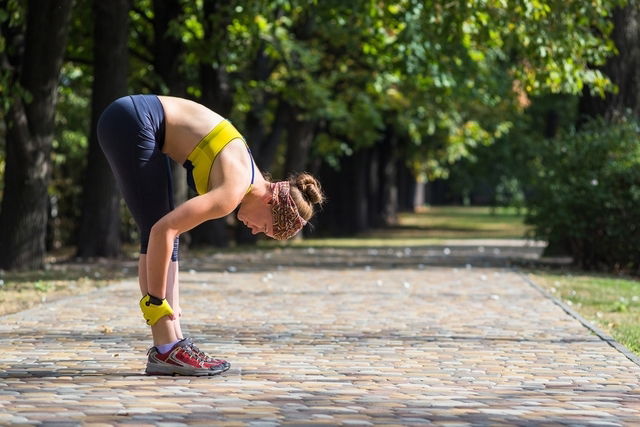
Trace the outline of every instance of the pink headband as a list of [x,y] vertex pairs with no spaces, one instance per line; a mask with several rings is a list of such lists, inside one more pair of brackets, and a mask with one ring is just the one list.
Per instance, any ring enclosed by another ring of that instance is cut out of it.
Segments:
[[288,181],[281,181],[273,184],[271,206],[271,210],[273,218],[273,237],[278,240],[286,240],[296,235],[307,222],[307,221],[300,216],[298,209],[290,193],[290,186]]

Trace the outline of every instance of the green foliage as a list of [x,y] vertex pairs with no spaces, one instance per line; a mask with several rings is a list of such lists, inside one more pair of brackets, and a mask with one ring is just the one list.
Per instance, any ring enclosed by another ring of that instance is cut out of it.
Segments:
[[[598,2],[587,7],[578,2],[521,0],[514,5],[505,1],[476,0],[469,2],[399,0],[380,3],[369,0],[312,2],[297,0],[283,0],[270,2],[229,2],[211,13],[203,2],[185,2],[182,15],[174,20],[171,32],[185,43],[184,75],[189,79],[189,92],[196,97],[201,96],[196,67],[222,68],[231,75],[234,88],[234,119],[242,129],[246,113],[258,108],[265,126],[272,122],[279,99],[296,108],[300,118],[316,120],[321,125],[314,152],[330,160],[379,141],[385,128],[392,127],[401,138],[400,151],[417,172],[430,177],[446,176],[450,165],[466,157],[474,146],[490,144],[508,132],[518,114],[518,98],[527,93],[554,92],[576,93],[588,85],[600,92],[611,87],[593,66],[600,64],[614,50],[607,36],[611,28],[609,17],[614,1]],[[146,0],[140,0],[132,19],[140,42],[151,37],[148,21],[154,17]],[[134,67],[139,72],[149,76],[143,67]],[[142,44],[136,41],[135,48],[139,50]]]
[[[417,174],[432,178],[447,175],[452,164],[468,156],[475,146],[490,145],[507,133],[518,119],[523,96],[549,92],[578,93],[587,86],[600,93],[612,87],[596,68],[614,51],[609,37],[611,9],[622,1],[610,0],[589,3],[561,0],[477,0],[453,2],[439,0],[341,1],[280,0],[265,2],[229,2],[211,7],[205,2],[182,2],[182,13],[172,21],[171,34],[183,42],[185,59],[181,66],[190,95],[200,98],[199,66],[223,70],[230,75],[234,94],[233,119],[244,131],[246,114],[256,110],[263,125],[270,127],[280,100],[294,106],[300,119],[314,120],[321,126],[312,152],[337,165],[334,159],[378,142],[388,127],[400,137],[399,155],[407,160]],[[157,78],[144,63],[151,55],[153,9],[150,0],[136,0],[132,20],[132,52],[136,52],[133,69],[134,86],[159,87]]]
[[40,280],[34,283],[34,288],[36,291],[45,293],[51,290],[52,286],[51,284],[50,284]]
[[[529,96],[547,93],[579,93],[587,86],[599,93],[612,88],[610,83],[594,66],[602,63],[615,50],[608,36],[612,25],[610,19],[612,8],[621,2],[589,2],[557,0],[535,1],[473,0],[475,1],[442,3],[432,0],[427,7],[421,7],[421,2],[403,2],[403,18],[406,23],[398,49],[408,55],[400,79],[403,93],[409,100],[409,109],[399,112],[398,119],[413,141],[407,153],[413,160],[414,169],[430,178],[446,177],[451,164],[467,156],[475,146],[492,144],[513,126]],[[470,130],[461,139],[461,128]],[[424,23],[429,23],[429,31],[424,31]]]
[[469,149],[468,155],[452,166],[447,181],[456,197],[473,203],[474,199],[485,198],[484,203],[490,202],[495,207],[511,206],[521,209],[525,206],[526,194],[530,193],[530,183],[538,171],[531,162],[536,157],[540,149],[540,141],[546,138],[547,134],[574,127],[577,116],[577,97],[569,95],[546,95],[531,98],[531,106],[518,116],[509,132],[490,145],[480,145]]
[[63,66],[61,73],[61,82],[58,88],[58,103],[56,111],[56,128],[53,142],[52,161],[53,166],[51,180],[49,184],[49,193],[51,208],[52,229],[48,236],[49,246],[55,248],[74,243],[76,226],[81,215],[82,204],[81,200],[83,179],[86,166],[87,149],[91,115],[86,113],[90,110],[90,74],[86,67],[68,63]]
[[523,187],[520,181],[514,177],[501,176],[499,181],[495,188],[495,205],[500,206],[509,206],[517,208],[518,212],[525,207],[525,196]]
[[49,183],[50,223],[47,239],[48,248],[57,248],[75,243],[76,226],[81,216],[82,202],[82,186],[86,164],[91,115],[91,89],[93,74],[91,63],[93,58],[93,33],[91,1],[77,1],[71,17],[69,39],[66,49],[66,60],[62,66],[58,88],[55,121],[55,128],[51,154],[52,170],[51,179]]
[[132,8],[129,13],[130,27],[129,47],[130,55],[130,64],[129,79],[132,92],[146,93],[155,90],[159,94],[166,94],[167,88],[162,84],[161,80],[154,71],[153,66],[154,57],[152,44],[154,39],[153,28],[153,5],[151,0],[132,0]]
[[534,163],[538,172],[533,183],[533,192],[529,202],[528,222],[534,225],[537,236],[548,241],[552,247],[561,247],[568,251],[579,265],[585,268],[602,268],[639,271],[640,250],[637,244],[640,234],[640,129],[638,123],[632,120],[622,120],[612,125],[602,120],[594,120],[578,131],[562,132],[559,137],[540,141],[539,150]]
[[[268,132],[283,101],[294,108],[298,119],[314,121],[317,131],[310,154],[338,168],[341,158],[373,144],[392,133],[399,143],[393,156],[404,159],[419,176],[432,178],[447,176],[455,163],[472,158],[491,144],[498,148],[507,134],[521,130],[523,98],[547,92],[578,93],[587,86],[599,93],[611,87],[596,67],[615,51],[608,37],[611,27],[611,9],[624,2],[617,0],[585,2],[578,0],[473,0],[458,2],[446,0],[322,0],[292,0],[215,2],[179,0],[179,9],[169,24],[169,35],[180,42],[182,49],[175,59],[188,96],[198,99],[203,96],[202,70],[222,71],[228,78],[233,96],[232,120],[246,133],[250,112]],[[92,47],[91,1],[76,2],[59,96],[53,179],[50,192],[58,200],[60,214],[72,225],[80,208],[79,194],[89,123]],[[163,47],[155,45],[153,0],[133,0],[130,15],[130,92],[169,93],[170,87],[155,70],[155,50]],[[0,15],[0,55],[14,55],[20,48],[7,37],[23,28],[26,3],[20,0],[5,0]],[[10,107],[9,89],[17,88],[4,64],[0,69],[0,115]],[[502,186],[505,198],[523,189],[522,180],[514,181],[504,172],[493,180]],[[72,235],[64,230],[59,237],[64,241]]]
[[0,113],[0,120],[4,120],[11,104],[11,98],[16,88],[15,62],[14,60],[20,53],[21,46],[16,40],[24,27],[26,16],[26,9],[23,1],[16,0],[10,0],[3,2],[0,11]]

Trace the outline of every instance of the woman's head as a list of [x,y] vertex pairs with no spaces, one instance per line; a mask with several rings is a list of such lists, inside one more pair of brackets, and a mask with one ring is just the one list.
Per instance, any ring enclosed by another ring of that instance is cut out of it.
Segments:
[[298,233],[307,222],[314,215],[314,205],[323,203],[324,199],[320,186],[317,180],[309,174],[305,173],[301,173],[290,177],[289,181],[281,181],[272,184],[272,190],[271,209],[273,220],[272,232],[271,237],[281,241],[292,237]]
[[254,235],[262,232],[275,239],[282,240],[295,236],[314,214],[314,205],[323,203],[324,199],[319,183],[314,177],[306,173],[299,173],[290,177],[287,181],[272,182],[264,181],[264,191],[257,191],[260,195],[243,200],[238,213],[238,219],[251,229]]

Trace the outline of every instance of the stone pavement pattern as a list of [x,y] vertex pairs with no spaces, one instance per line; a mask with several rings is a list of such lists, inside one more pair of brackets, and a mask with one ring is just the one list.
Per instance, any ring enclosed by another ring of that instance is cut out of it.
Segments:
[[473,425],[502,424],[640,425],[640,368],[582,325],[511,270],[486,258],[508,253],[509,248],[453,248],[444,256],[441,248],[373,250],[288,250],[220,255],[185,263],[181,279],[185,329],[205,351],[228,358],[232,370],[213,378],[142,376],[150,334],[137,309],[137,282],[128,281],[84,295],[56,301],[31,310],[3,317],[0,323],[0,423],[58,425],[170,425],[223,423],[227,425],[412,425],[437,424]]

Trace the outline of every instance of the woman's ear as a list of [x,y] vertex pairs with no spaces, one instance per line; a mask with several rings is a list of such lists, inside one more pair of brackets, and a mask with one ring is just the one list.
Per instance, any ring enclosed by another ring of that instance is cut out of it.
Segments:
[[265,193],[263,197],[263,200],[266,204],[271,205],[272,203],[273,197],[272,193],[268,192],[270,193]]

